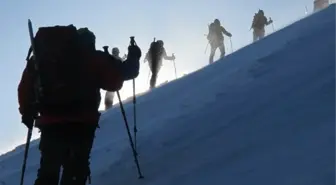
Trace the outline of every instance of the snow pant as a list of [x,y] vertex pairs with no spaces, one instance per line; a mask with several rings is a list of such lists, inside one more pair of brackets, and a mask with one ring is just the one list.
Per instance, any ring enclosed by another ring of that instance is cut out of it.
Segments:
[[104,102],[105,106],[105,110],[106,110],[112,107],[113,105],[114,92],[106,92],[105,96],[105,100]]
[[265,29],[263,28],[254,28],[253,33],[253,42],[254,42],[263,38],[264,38],[265,34]]
[[149,63],[152,75],[151,74],[150,85],[150,89],[151,89],[155,88],[158,75],[159,71],[161,67],[162,62],[161,60],[159,61],[150,61]]
[[219,48],[220,52],[221,52],[220,57],[221,58],[225,56],[225,51],[224,40],[216,40],[218,41],[214,41],[210,42],[210,51],[209,64],[212,64],[214,59],[215,51],[216,53],[217,48]]
[[71,123],[48,125],[40,127],[41,133],[39,148],[41,152],[40,165],[34,185],[58,185],[59,181],[61,167],[63,167],[62,176],[60,182],[61,185],[85,185],[88,177],[90,176],[90,164],[89,162],[91,150],[97,125],[93,124]]

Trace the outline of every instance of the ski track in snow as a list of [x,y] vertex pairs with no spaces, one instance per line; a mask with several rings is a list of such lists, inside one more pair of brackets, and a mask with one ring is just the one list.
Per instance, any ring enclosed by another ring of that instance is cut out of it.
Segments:
[[[312,15],[232,54],[213,64],[167,84],[137,98],[138,144],[139,160],[145,179],[137,180],[137,173],[120,109],[116,106],[102,115],[100,127],[97,132],[91,159],[92,177],[92,185],[202,185],[206,184],[219,185],[227,184],[234,185],[270,184],[275,185],[324,185],[335,184],[335,49],[335,5]],[[0,157],[0,185],[18,184],[23,156],[24,144],[12,152]],[[25,184],[33,184],[39,164],[38,142],[34,142],[30,148]],[[133,106],[131,101],[124,105],[131,131],[133,131]]]

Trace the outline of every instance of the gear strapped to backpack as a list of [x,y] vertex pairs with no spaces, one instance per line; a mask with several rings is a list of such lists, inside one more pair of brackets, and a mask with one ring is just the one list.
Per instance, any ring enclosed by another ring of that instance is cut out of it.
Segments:
[[[37,74],[41,83],[39,98],[39,103],[37,106],[40,113],[46,112],[55,114],[60,113],[62,114],[67,113],[71,114],[71,113],[85,109],[93,109],[97,104],[96,100],[97,90],[87,78],[85,73],[88,60],[84,56],[85,52],[81,46],[81,40],[76,28],[72,25],[66,26],[40,27],[34,39],[36,57],[36,61],[32,61],[30,63],[37,62],[38,67],[38,71],[35,71],[33,67],[29,67],[29,60],[28,62],[28,70],[34,70],[32,74]],[[30,48],[27,58],[28,60],[31,50]]]

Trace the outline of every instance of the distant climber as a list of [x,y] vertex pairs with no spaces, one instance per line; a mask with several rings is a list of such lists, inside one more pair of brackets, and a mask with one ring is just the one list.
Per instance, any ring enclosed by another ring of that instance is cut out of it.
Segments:
[[209,64],[213,63],[214,56],[217,49],[218,47],[221,53],[220,58],[224,57],[225,56],[225,52],[224,39],[223,32],[226,36],[231,37],[232,37],[232,34],[229,32],[223,27],[218,19],[215,19],[214,22],[209,25],[209,32],[207,36],[211,49],[211,51],[209,59]]
[[105,96],[104,102],[105,106],[105,110],[109,110],[107,109],[112,108],[113,105],[114,93],[113,91],[106,91]]
[[162,65],[162,61],[163,59],[168,60],[175,60],[175,58],[174,54],[171,56],[167,56],[166,51],[164,47],[164,42],[161,40],[156,40],[158,41],[153,41],[150,46],[149,50],[146,55],[144,61],[144,62],[148,61],[149,65],[152,75],[150,81],[150,89],[152,89],[156,86],[156,82],[158,74]]
[[[105,110],[110,109],[108,108],[112,108],[113,104],[113,101],[115,92],[111,91],[106,91],[105,96],[104,102],[105,106]],[[112,56],[113,56],[117,59],[121,61],[124,61],[127,57],[127,55],[125,55],[122,59],[119,55],[120,51],[119,52],[119,48],[115,47],[113,48],[112,49]]]
[[262,39],[265,35],[265,26],[270,24],[274,22],[273,21],[270,17],[268,21],[266,17],[265,18],[264,12],[263,10],[259,10],[258,13],[255,14],[253,20],[251,27],[252,30],[253,28],[253,42],[258,41],[256,40]]
[[114,47],[113,49],[112,47],[112,53],[111,51],[112,55],[113,56],[122,61],[124,61],[127,57],[126,53],[122,58],[119,56],[120,52],[118,47]]

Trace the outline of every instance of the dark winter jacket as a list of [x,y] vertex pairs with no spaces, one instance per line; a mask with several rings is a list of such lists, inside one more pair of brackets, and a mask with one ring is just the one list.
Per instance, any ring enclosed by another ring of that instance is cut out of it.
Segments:
[[[93,99],[87,100],[87,104],[93,107],[88,111],[80,111],[76,114],[70,114],[58,115],[47,113],[41,114],[36,126],[48,124],[60,123],[65,122],[73,122],[85,124],[98,124],[100,114],[98,111],[100,100],[101,99],[99,90],[103,89],[107,91],[116,91],[121,89],[123,85],[124,80],[132,79],[138,76],[139,72],[139,62],[133,62],[129,61],[124,63],[126,65],[112,65],[114,58],[107,56],[105,52],[99,51],[98,51],[87,54],[87,58],[90,62],[86,65],[87,75],[85,78],[87,82],[92,84],[92,88],[95,88],[97,95],[91,98]],[[28,68],[32,63],[31,59],[27,64],[27,65],[23,72],[21,80],[18,86],[18,94],[19,110],[22,115],[29,114],[31,106],[30,107],[31,103],[34,98],[34,92],[33,75]],[[98,103],[95,104],[89,103],[94,101]],[[139,60],[134,58],[129,60]],[[129,68],[133,66],[133,68]]]

